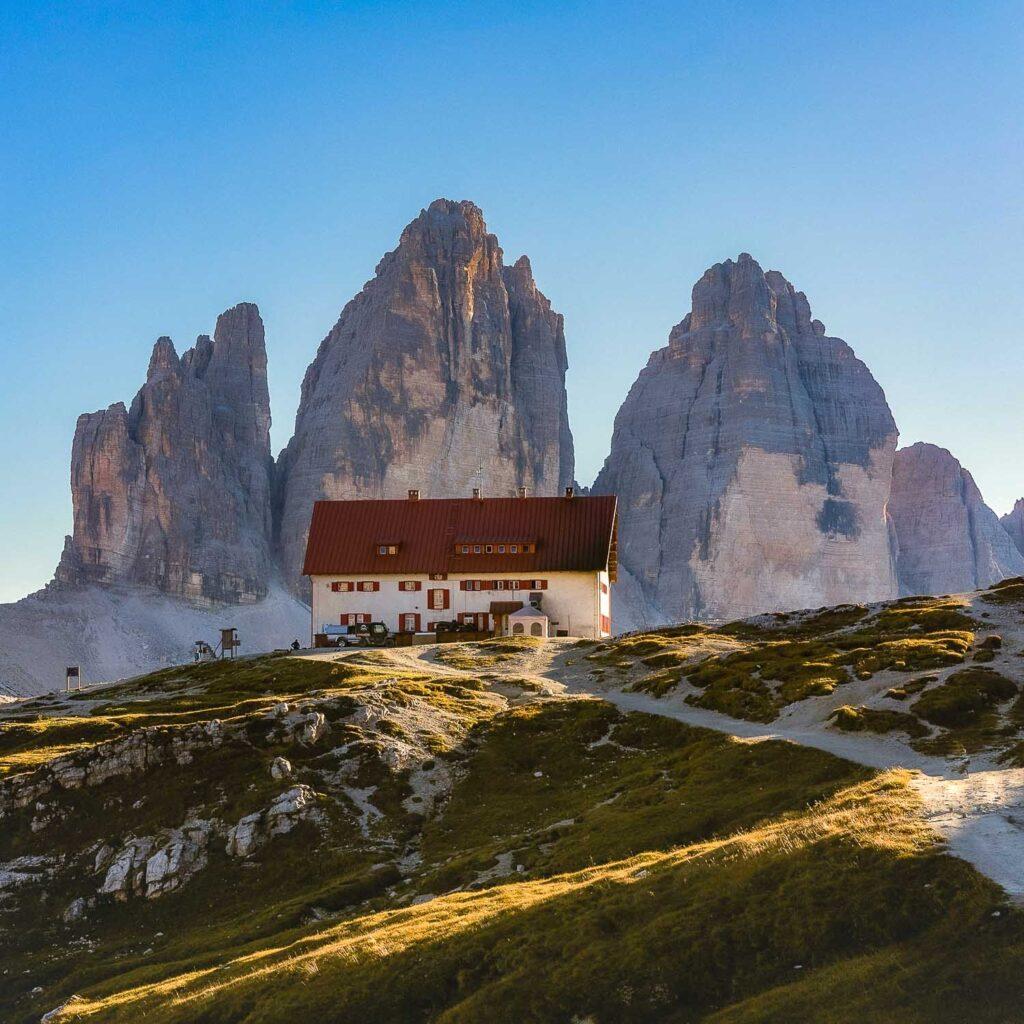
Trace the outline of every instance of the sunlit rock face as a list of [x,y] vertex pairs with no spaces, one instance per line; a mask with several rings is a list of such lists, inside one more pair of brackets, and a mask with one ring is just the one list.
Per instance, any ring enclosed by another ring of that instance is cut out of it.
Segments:
[[710,268],[692,290],[692,311],[671,332],[668,346],[654,352],[616,416],[611,450],[593,490],[619,495],[619,559],[633,578],[629,606],[636,609],[638,587],[648,608],[645,617],[727,619],[771,610],[893,598],[897,589],[886,509],[897,430],[881,388],[844,340],[827,337],[822,323],[812,319],[807,299],[775,271],[765,272],[748,254]]
[[895,532],[900,593],[904,595],[957,593],[983,588],[1010,576],[1024,575],[1024,558],[994,512],[986,505],[972,477],[947,449],[919,442],[896,453],[889,509]]
[[1001,518],[1000,522],[1011,538],[1019,553],[1024,557],[1024,497],[1017,500],[1012,511]]
[[265,597],[271,572],[270,415],[264,330],[257,306],[243,302],[219,316],[213,340],[204,335],[179,359],[170,338],[160,338],[153,349],[146,380],[128,410],[122,403],[79,417],[73,442],[71,480],[75,523],[56,573],[57,586],[134,583],[202,603],[249,603]]
[[297,591],[302,591],[301,567],[313,503],[318,499],[405,497],[409,488],[419,488],[423,497],[465,496],[478,484],[490,495],[510,495],[520,485],[539,495],[553,495],[572,482],[574,464],[565,393],[566,354],[562,318],[537,289],[526,257],[506,267],[497,239],[487,232],[481,211],[473,203],[436,200],[403,231],[398,247],[381,259],[374,278],[346,306],[305,374],[294,435],[278,462],[277,531],[280,558],[286,577]]

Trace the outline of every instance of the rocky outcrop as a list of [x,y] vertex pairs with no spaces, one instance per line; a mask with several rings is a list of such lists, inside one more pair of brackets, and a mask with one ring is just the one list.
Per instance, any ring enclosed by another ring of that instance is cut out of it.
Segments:
[[1024,556],[1024,497],[1017,500],[1012,511],[1000,518],[1000,522],[1013,541],[1015,546],[1020,553]]
[[308,785],[300,784],[280,794],[266,809],[245,815],[228,831],[225,850],[229,856],[243,858],[248,857],[273,837],[286,834],[302,821],[315,820],[318,816],[315,793]]
[[186,821],[180,828],[171,830],[165,835],[139,837],[128,840],[119,852],[110,852],[109,861],[103,856],[97,858],[97,870],[105,870],[105,877],[98,891],[102,895],[113,896],[115,900],[125,901],[134,896],[153,899],[182,887],[207,864],[207,848],[215,829],[214,822],[199,819]]
[[672,619],[740,617],[766,611],[891,598],[897,590],[885,510],[897,431],[882,390],[845,341],[827,336],[820,321],[812,320],[808,300],[776,271],[765,273],[748,254],[710,268],[693,289],[691,313],[671,331],[668,346],[654,352],[617,415],[610,454],[594,486],[595,493],[616,493],[619,498],[619,562],[632,578],[632,602],[639,613]]
[[481,211],[473,203],[437,200],[404,230],[397,248],[383,257],[372,281],[346,306],[305,375],[294,435],[279,461],[277,487],[279,549],[286,577],[297,588],[313,502],[320,498],[404,497],[409,488],[419,488],[424,497],[467,494],[478,484],[489,494],[510,494],[520,485],[538,494],[552,494],[572,483],[574,462],[564,383],[567,363],[562,318],[536,288],[528,259],[506,268],[497,239],[487,232]]
[[250,603],[265,597],[271,572],[270,413],[263,323],[256,306],[244,302],[219,316],[213,340],[204,335],[179,359],[170,338],[160,338],[153,349],[146,381],[128,410],[122,403],[79,417],[73,442],[71,480],[75,523],[55,576],[58,585],[136,583],[201,603]]
[[904,595],[960,593],[989,586],[1009,576],[1024,575],[1024,558],[994,512],[986,505],[973,478],[947,449],[919,442],[896,453],[889,510],[894,525],[900,593]]

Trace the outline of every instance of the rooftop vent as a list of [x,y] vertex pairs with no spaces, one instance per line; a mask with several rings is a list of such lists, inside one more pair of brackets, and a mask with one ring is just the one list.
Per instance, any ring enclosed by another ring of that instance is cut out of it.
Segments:
[[565,497],[570,499],[574,497],[574,488],[571,486],[567,486],[565,489]]
[[482,489],[479,487],[474,487],[472,493],[473,499],[478,499],[482,498]]
[[418,501],[420,498],[420,491],[417,487],[416,489],[408,489],[408,500],[413,501]]

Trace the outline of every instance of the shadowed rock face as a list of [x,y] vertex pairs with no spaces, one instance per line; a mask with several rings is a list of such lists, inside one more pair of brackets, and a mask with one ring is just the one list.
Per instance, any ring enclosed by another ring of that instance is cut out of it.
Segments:
[[897,566],[901,595],[958,593],[983,588],[1010,576],[1024,575],[1024,558],[994,512],[986,505],[972,477],[947,449],[919,442],[896,453],[889,510],[893,522],[897,551]]
[[843,340],[826,337],[822,323],[812,319],[807,299],[776,272],[765,273],[748,254],[710,268],[693,289],[691,313],[671,331],[668,346],[653,353],[616,417],[612,448],[593,490],[619,494],[619,559],[642,593],[645,604],[667,618],[730,618],[771,610],[891,598],[897,594],[885,508],[897,431],[881,388]]
[[75,530],[68,540],[55,576],[58,585],[137,583],[199,602],[249,602],[264,598],[271,569],[270,415],[264,330],[257,306],[243,302],[219,316],[213,341],[205,335],[179,359],[170,338],[159,338],[153,350],[146,381],[128,410],[122,403],[79,417],[73,443],[71,476]]
[[1012,511],[1001,518],[1000,522],[1013,541],[1018,551],[1024,556],[1024,497],[1017,500]]
[[490,495],[508,495],[520,484],[536,494],[552,494],[572,483],[574,463],[564,381],[567,366],[562,318],[537,289],[526,257],[506,268],[496,237],[487,233],[481,211],[472,203],[437,200],[404,230],[398,248],[383,257],[372,280],[346,306],[305,374],[294,435],[277,464],[277,538],[283,571],[294,588],[304,590],[301,568],[312,506],[317,499],[405,497],[408,488],[419,488],[424,497],[463,496],[479,483]]

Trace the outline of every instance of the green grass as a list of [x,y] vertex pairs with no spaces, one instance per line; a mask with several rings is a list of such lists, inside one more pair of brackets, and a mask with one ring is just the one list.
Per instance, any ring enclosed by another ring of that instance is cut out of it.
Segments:
[[[203,665],[126,684],[90,722],[100,730],[89,740],[54,719],[54,736],[36,734],[43,750],[60,735],[77,743],[102,742],[131,707],[131,723],[201,710],[230,708],[247,727],[221,747],[198,753],[194,761],[59,795],[62,822],[38,834],[27,827],[32,808],[11,817],[0,835],[0,859],[58,849],[75,867],[41,892],[26,893],[7,910],[0,1021],[28,1024],[75,992],[81,997],[59,1020],[161,1024],[273,1024],[296,1021],[457,1024],[518,1022],[877,1021],[960,1021],[1007,1024],[1024,994],[1024,924],[994,885],[942,851],[920,815],[919,801],[904,772],[875,773],[816,750],[779,742],[746,742],[661,717],[623,713],[595,698],[540,697],[508,710],[475,678],[392,673],[386,665],[264,659],[213,672]],[[177,826],[190,813],[235,820],[281,791],[267,767],[280,754],[319,792],[323,819],[270,842],[245,869],[214,845],[208,867],[179,892],[159,899],[101,904],[78,926],[60,922],[62,907],[98,884],[86,867],[100,841]],[[438,733],[434,758],[451,772],[452,790],[433,816],[407,811],[411,777],[382,758],[389,741],[410,742],[427,712],[461,724],[466,742]],[[312,749],[273,742],[252,709],[315,692],[329,702],[329,735]],[[339,771],[384,813],[361,832],[352,804],[329,780]],[[910,715],[856,708],[857,728],[908,727]],[[382,715],[373,726],[348,714],[364,700]],[[32,750],[29,733],[21,732],[11,751]]]
[[940,726],[961,728],[979,725],[993,717],[993,713],[1000,704],[1017,695],[1019,688],[1016,682],[992,669],[971,667],[951,673],[942,684],[923,693],[913,704],[914,713],[928,721]]
[[977,624],[959,601],[946,598],[915,598],[894,602],[871,615],[863,605],[846,605],[809,614],[780,613],[768,618],[729,624],[720,628],[686,627],[678,632],[662,630],[608,642],[589,655],[590,659],[622,671],[631,669],[629,688],[662,697],[684,680],[702,692],[687,696],[689,704],[757,722],[772,722],[785,706],[811,697],[828,695],[853,678],[868,679],[883,671],[911,673],[961,664],[970,650]]
[[885,709],[875,709],[845,705],[835,710],[831,717],[832,725],[841,730],[851,732],[867,731],[884,734],[895,731],[900,731],[914,738],[927,736],[930,730],[914,715]]
[[[900,959],[915,976],[914,993],[925,999],[935,987],[957,991],[951,1009],[973,1007],[972,1021],[995,1023],[980,979],[996,974],[1019,995],[1021,920],[1003,906],[998,891],[963,864],[940,855],[914,813],[914,797],[899,772],[845,787],[809,808],[718,838],[467,892],[457,892],[405,910],[378,910],[230,955],[214,969],[198,964],[162,970],[134,970],[88,993],[69,1020],[188,1022],[323,1020],[490,1022],[597,1020],[634,1022],[703,1020],[714,1014],[755,1014],[781,999],[805,1006],[809,1015],[760,1019],[819,1020],[806,986],[834,987],[851,961],[859,976],[861,1019],[876,1020],[883,1005],[869,994],[888,988],[888,964]],[[930,977],[922,961],[931,947],[962,943],[965,932],[979,962],[978,981],[948,965],[946,976]],[[994,927],[991,913],[998,907],[1006,918]]]

